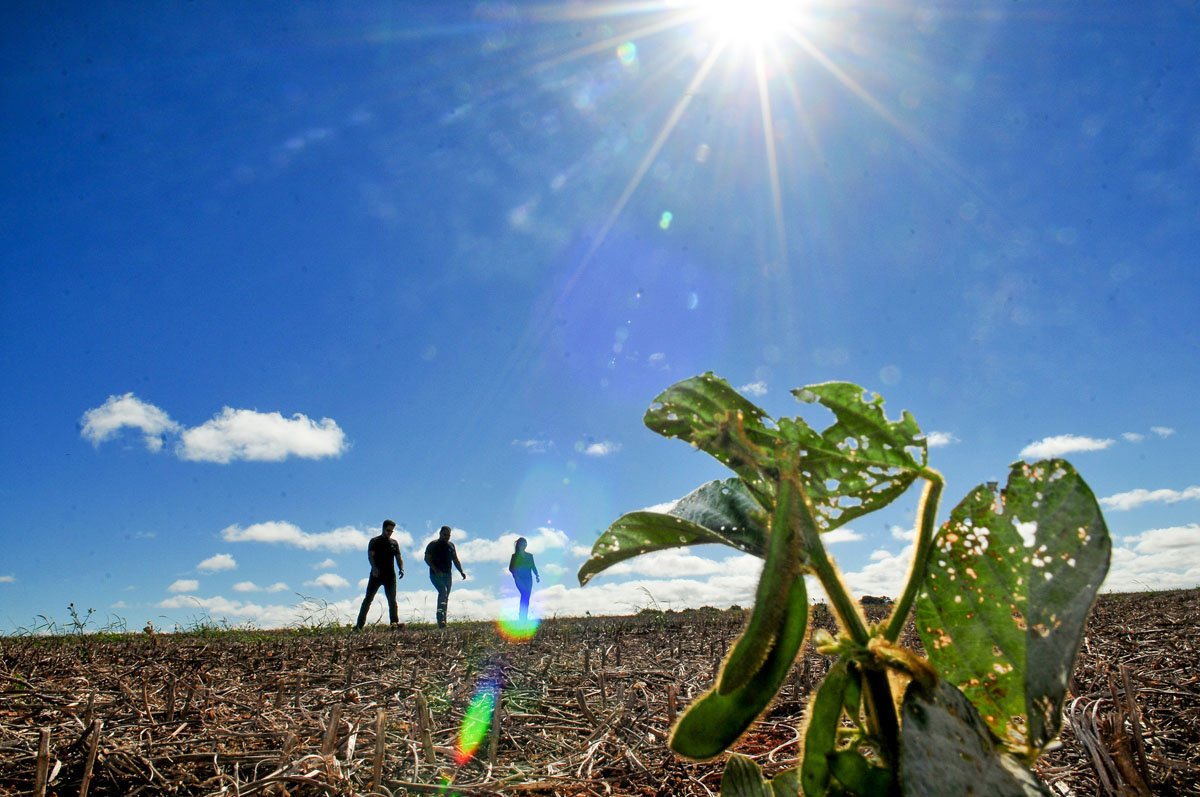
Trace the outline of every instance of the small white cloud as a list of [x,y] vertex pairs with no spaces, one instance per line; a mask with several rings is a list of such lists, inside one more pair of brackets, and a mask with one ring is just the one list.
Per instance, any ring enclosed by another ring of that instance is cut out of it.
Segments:
[[[321,533],[309,533],[286,521],[268,521],[243,528],[235,524],[227,527],[221,531],[222,539],[229,542],[257,542],[288,545],[306,550],[327,550],[333,552],[339,552],[353,550],[364,550],[370,538],[367,534],[356,528],[348,526]],[[402,546],[411,544],[411,537],[404,531],[403,536],[408,536],[408,543],[401,542]],[[393,537],[400,538],[401,532],[397,531]]]
[[257,592],[263,589],[251,581],[242,581],[233,585],[232,589],[237,592]]
[[552,440],[540,439],[513,439],[512,445],[525,451],[532,454],[537,454],[546,453],[554,448],[555,444]]
[[1191,486],[1181,490],[1164,489],[1150,490],[1140,488],[1106,497],[1100,498],[1099,503],[1108,509],[1115,511],[1127,511],[1148,503],[1176,503],[1189,500],[1200,500],[1200,486]]
[[949,432],[937,431],[930,431],[926,437],[927,447],[933,448],[938,447],[943,447],[961,441],[956,436]]
[[185,593],[194,592],[199,589],[199,584],[198,580],[190,579],[179,579],[170,584],[167,588],[167,591],[173,593]]
[[587,442],[581,441],[575,445],[576,451],[590,457],[604,457],[617,453],[621,448],[621,444],[609,441],[599,441]]
[[1161,438],[1166,438],[1176,433],[1174,428],[1163,426],[1154,426],[1150,428],[1152,432]]
[[910,542],[916,541],[916,531],[912,528],[908,528],[896,525],[892,525],[890,529],[891,536],[895,539]]
[[749,383],[738,388],[738,392],[746,396],[761,397],[767,395],[768,391],[767,383],[763,380],[759,380],[754,382]]
[[1143,434],[1130,432],[1126,432],[1122,434],[1122,438],[1128,442],[1133,443],[1138,443],[1143,441],[1145,436]]
[[112,438],[123,428],[132,428],[140,430],[147,449],[156,452],[162,449],[165,435],[178,431],[180,427],[161,409],[137,398],[131,392],[118,396],[113,394],[99,407],[87,410],[81,418],[81,435],[97,446],[101,443]]
[[1048,437],[1028,445],[1020,451],[1021,458],[1037,459],[1061,456],[1070,453],[1100,450],[1110,447],[1115,441],[1111,439],[1100,439],[1067,434]]
[[124,600],[118,600],[110,605],[110,608],[113,609],[122,610],[128,608],[128,606]]
[[861,534],[849,528],[844,527],[840,527],[821,535],[821,539],[824,544],[828,545],[849,542],[861,541],[863,538]]
[[15,576],[11,575],[0,575],[0,583],[15,583]]
[[331,558],[327,558],[313,565],[313,569],[332,569],[337,566],[335,561]]
[[224,571],[233,570],[237,568],[237,564],[234,558],[230,554],[225,553],[215,555],[204,560],[197,565],[197,570],[202,573],[212,573]]
[[178,455],[184,460],[214,462],[224,464],[236,460],[259,461],[282,461],[291,456],[310,459],[340,456],[347,448],[345,434],[334,420],[327,418],[315,421],[300,413],[285,419],[279,412],[263,413],[252,410],[241,410],[225,407],[220,414],[200,426],[184,430],[177,448]]
[[333,573],[323,573],[315,579],[304,584],[307,586],[319,587],[331,590],[343,589],[349,586],[349,582],[344,578],[337,574]]

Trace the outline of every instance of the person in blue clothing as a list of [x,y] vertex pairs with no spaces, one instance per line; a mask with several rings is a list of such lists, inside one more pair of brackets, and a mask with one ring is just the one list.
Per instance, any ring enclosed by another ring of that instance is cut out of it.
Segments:
[[436,621],[439,628],[445,628],[447,620],[448,598],[451,590],[452,576],[451,566],[457,568],[464,581],[467,577],[458,558],[455,546],[450,542],[451,530],[449,526],[443,525],[439,531],[439,537],[428,544],[425,549],[424,560],[429,567],[430,579],[438,594]]
[[540,578],[532,554],[526,553],[527,541],[523,536],[516,540],[513,553],[508,568],[513,577],[520,595],[520,606],[519,617],[521,621],[526,621],[528,617],[528,610],[534,577],[540,584]]
[[355,629],[363,629],[368,611],[380,587],[384,588],[388,605],[390,625],[394,628],[399,628],[397,600],[397,567],[401,579],[404,575],[404,565],[398,542],[392,536],[397,523],[389,519],[383,522],[381,534],[371,539],[368,545],[368,558],[371,568],[365,596],[360,608]]

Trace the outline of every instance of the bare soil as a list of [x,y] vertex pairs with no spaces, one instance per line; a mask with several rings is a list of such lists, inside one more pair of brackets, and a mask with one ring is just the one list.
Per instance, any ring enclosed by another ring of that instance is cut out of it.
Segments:
[[[707,609],[631,616],[546,620],[531,641],[505,641],[490,623],[459,624],[442,631],[423,626],[355,633],[339,628],[290,630],[1,638],[0,643],[0,794],[78,795],[186,794],[269,795],[713,795],[719,793],[723,760],[701,764],[680,761],[665,746],[672,717],[709,685],[727,647],[741,631],[746,612]],[[1090,618],[1066,705],[1062,746],[1039,761],[1039,773],[1055,793],[1086,795],[1200,795],[1200,590],[1103,597]],[[797,764],[797,729],[805,703],[831,662],[807,646],[771,709],[734,749],[755,758],[769,774]],[[469,758],[460,740],[469,705],[489,686],[498,694],[496,717]],[[833,628],[827,612],[816,606],[814,624]]]

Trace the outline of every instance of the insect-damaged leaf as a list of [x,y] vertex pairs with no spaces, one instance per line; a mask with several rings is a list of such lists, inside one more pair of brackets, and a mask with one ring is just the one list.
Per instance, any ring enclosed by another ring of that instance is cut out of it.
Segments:
[[902,794],[923,797],[1050,797],[1050,791],[1019,761],[999,745],[975,709],[961,691],[943,679],[929,690],[914,679],[906,691],[902,707],[899,774]]
[[996,735],[1031,761],[1056,737],[1061,725],[1061,706],[1086,617],[1108,568],[1111,543],[1101,512],[1090,489],[1066,461],[1049,460],[1032,464],[1014,463],[1005,490],[998,495],[982,485],[971,492],[956,508],[938,534],[917,602],[916,625],[928,654],[940,673],[961,687]]
[[578,576],[580,584],[586,584],[594,575],[623,560],[654,551],[683,546],[716,543],[727,545],[760,557],[765,556],[767,533],[767,514],[738,478],[707,483],[681,499],[665,513],[644,510],[626,514],[613,523],[595,542],[591,556],[580,569]]
[[714,688],[696,700],[679,719],[669,740],[669,747],[678,754],[692,759],[705,760],[718,756],[738,739],[769,704],[787,676],[804,639],[808,610],[804,579],[796,577],[786,598],[786,615],[781,632],[763,665],[746,685],[728,694],[722,695]]
[[791,392],[802,402],[818,402],[833,412],[836,422],[819,434],[800,419],[780,419],[779,433],[802,449],[802,477],[810,499],[817,509],[819,526],[823,532],[885,506],[904,492],[927,464],[927,444],[911,413],[904,411],[899,421],[890,421],[884,412],[882,397],[877,395],[868,400],[862,387],[848,382],[830,382],[797,388]]
[[914,419],[906,411],[898,422],[886,419],[881,396],[867,400],[863,388],[845,381],[812,385],[792,391],[803,402],[820,402],[835,414],[835,423],[819,434],[800,418],[782,418],[776,421],[711,372],[676,383],[659,395],[644,417],[647,427],[665,436],[679,438],[710,454],[735,471],[764,508],[771,510],[783,461],[798,463],[800,480],[816,512],[818,529],[825,532],[888,504],[905,491],[926,465],[926,443]]

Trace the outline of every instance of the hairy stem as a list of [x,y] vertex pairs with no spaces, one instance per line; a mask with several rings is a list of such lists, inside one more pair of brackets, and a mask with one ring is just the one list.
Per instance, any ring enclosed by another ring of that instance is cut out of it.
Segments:
[[925,471],[927,480],[918,509],[918,521],[914,556],[904,591],[894,608],[883,636],[889,641],[895,642],[901,634],[923,580],[928,558],[933,548],[933,539],[937,513],[944,482],[940,473],[929,468]]

